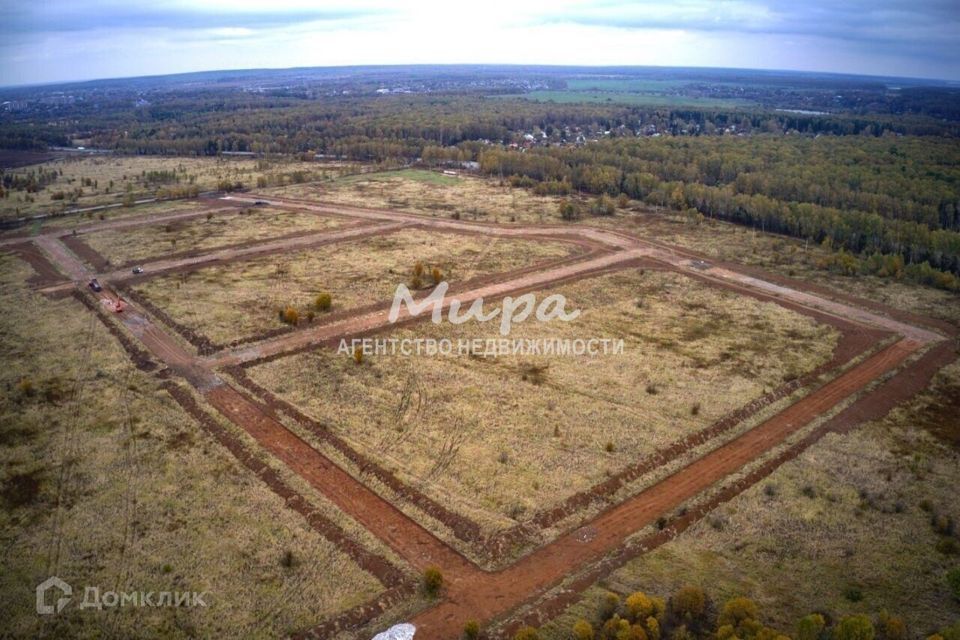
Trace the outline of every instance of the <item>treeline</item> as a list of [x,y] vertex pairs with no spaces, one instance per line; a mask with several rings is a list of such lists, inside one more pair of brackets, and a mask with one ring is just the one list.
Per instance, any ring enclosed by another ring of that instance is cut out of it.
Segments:
[[128,98],[111,102],[108,98],[57,107],[56,118],[47,113],[0,114],[0,147],[31,149],[68,144],[71,138],[82,137],[92,146],[137,154],[214,155],[223,152],[290,153],[316,152],[362,161],[420,158],[428,146],[450,147],[481,141],[510,144],[533,130],[546,132],[549,143],[572,142],[578,133],[633,137],[640,133],[698,137],[730,133],[777,133],[880,136],[886,134],[960,136],[960,123],[913,115],[800,114],[758,109],[754,111],[710,108],[673,108],[601,103],[555,104],[501,96],[445,94],[304,98],[208,90],[184,95],[164,94],[147,106],[135,107]]
[[[633,593],[622,600],[616,593],[606,592],[594,617],[578,619],[570,628],[568,637],[578,640],[693,640],[700,638],[719,640],[903,640],[923,636],[909,630],[901,617],[883,611],[875,616],[858,614],[836,619],[825,613],[812,613],[799,619],[793,629],[774,629],[762,623],[760,609],[753,600],[737,596],[718,607],[700,587],[686,585],[666,600],[640,592]],[[960,640],[960,620],[954,624],[928,636],[928,640]],[[513,640],[539,640],[542,636],[535,628],[523,627],[515,635]],[[468,632],[465,637],[479,637]]]
[[948,140],[917,138],[868,139],[852,137],[808,139],[791,137],[758,136],[750,139],[705,138],[612,140],[577,148],[545,148],[522,153],[500,148],[483,151],[480,170],[489,175],[516,176],[521,184],[533,185],[542,192],[575,192],[613,196],[620,194],[658,206],[677,209],[820,242],[859,255],[885,254],[902,256],[907,264],[923,264],[958,275],[960,268],[960,148]]

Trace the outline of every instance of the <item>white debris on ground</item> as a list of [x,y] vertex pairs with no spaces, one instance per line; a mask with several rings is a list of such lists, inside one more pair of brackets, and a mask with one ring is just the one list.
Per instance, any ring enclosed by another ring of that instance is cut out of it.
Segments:
[[387,630],[376,635],[372,640],[413,640],[417,628],[413,625],[408,623],[402,623],[394,626]]

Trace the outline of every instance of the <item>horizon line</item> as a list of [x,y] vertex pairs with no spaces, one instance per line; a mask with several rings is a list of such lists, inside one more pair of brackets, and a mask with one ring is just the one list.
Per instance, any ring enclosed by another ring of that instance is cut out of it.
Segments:
[[237,73],[274,72],[325,69],[393,69],[417,67],[503,67],[557,69],[674,69],[716,71],[743,71],[767,73],[802,74],[885,80],[894,80],[918,82],[933,82],[945,85],[960,87],[960,79],[911,76],[889,76],[873,74],[838,71],[826,71],[803,69],[776,69],[766,68],[710,66],[654,65],[609,64],[598,65],[590,64],[510,63],[493,63],[471,62],[469,63],[400,63],[341,65],[317,65],[282,67],[218,68],[155,74],[102,77],[68,80],[59,80],[47,82],[0,85],[0,90],[49,87],[117,81],[166,78],[214,73]]

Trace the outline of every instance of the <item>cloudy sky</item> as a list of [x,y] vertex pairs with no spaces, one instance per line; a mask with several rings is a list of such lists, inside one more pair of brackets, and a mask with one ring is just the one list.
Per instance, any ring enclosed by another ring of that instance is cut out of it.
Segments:
[[539,64],[708,66],[826,71],[960,80],[960,0],[681,0],[674,2],[610,0],[486,0],[460,3],[453,0],[411,0],[407,2],[318,0],[32,0],[0,0],[0,85],[5,85],[220,69],[367,64],[440,63],[520,63]]

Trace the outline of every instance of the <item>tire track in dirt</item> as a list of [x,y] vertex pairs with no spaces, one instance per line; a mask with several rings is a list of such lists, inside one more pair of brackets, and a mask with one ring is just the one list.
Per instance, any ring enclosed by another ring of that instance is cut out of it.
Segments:
[[442,566],[450,576],[475,576],[478,570],[468,561],[424,528],[411,520],[397,508],[355,480],[348,474],[230,386],[222,385],[205,392],[205,399],[226,417],[246,431],[277,458],[371,531],[376,531],[380,538],[413,566],[421,570],[434,565]]

